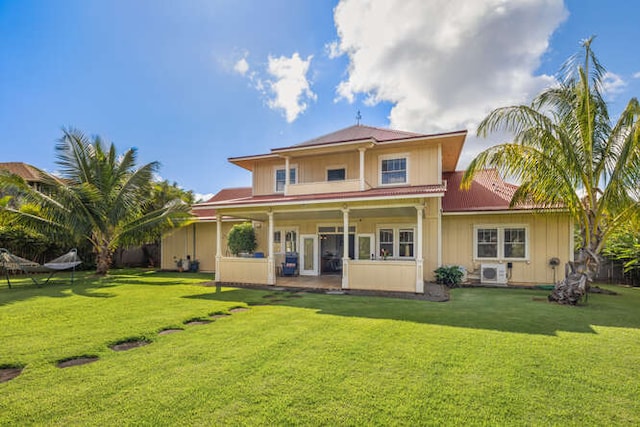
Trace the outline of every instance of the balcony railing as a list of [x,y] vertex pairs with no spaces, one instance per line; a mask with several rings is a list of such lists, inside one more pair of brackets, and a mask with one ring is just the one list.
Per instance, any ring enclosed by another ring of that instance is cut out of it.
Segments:
[[[351,180],[317,182],[290,184],[285,188],[285,195],[289,196],[296,195],[317,194],[341,192],[354,192],[360,190],[360,179],[349,179]],[[365,183],[365,190],[371,187]]]

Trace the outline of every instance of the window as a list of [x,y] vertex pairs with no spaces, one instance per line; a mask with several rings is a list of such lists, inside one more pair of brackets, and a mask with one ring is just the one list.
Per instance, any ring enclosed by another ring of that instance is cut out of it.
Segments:
[[414,250],[415,246],[415,229],[407,227],[389,227],[387,228],[380,228],[378,231],[378,256],[381,258],[414,258],[415,254]]
[[399,229],[399,257],[414,257],[414,233],[413,229]]
[[498,229],[477,229],[477,258],[497,258],[498,254]]
[[[286,176],[285,175],[285,169],[284,168],[280,169],[276,169],[275,174],[275,192],[284,192],[285,180]],[[294,185],[297,181],[297,168],[290,168],[290,173],[289,182]]]
[[346,178],[346,172],[345,168],[335,168],[333,169],[327,169],[327,181],[344,181]]
[[525,244],[525,228],[504,228],[504,254],[505,258],[525,258],[526,251]]
[[273,246],[274,253],[297,252],[297,229],[279,229],[274,231]]
[[496,227],[477,227],[475,230],[475,257],[481,259],[509,259],[522,260],[527,259],[528,255],[527,236],[527,231],[526,227],[520,226],[498,226]]
[[380,181],[381,185],[403,184],[408,182],[407,165],[407,157],[395,157],[393,158],[382,158],[380,162]]
[[394,248],[394,233],[393,229],[379,229],[379,244],[380,248],[379,255],[384,258],[388,256],[393,257],[394,255],[393,246]]

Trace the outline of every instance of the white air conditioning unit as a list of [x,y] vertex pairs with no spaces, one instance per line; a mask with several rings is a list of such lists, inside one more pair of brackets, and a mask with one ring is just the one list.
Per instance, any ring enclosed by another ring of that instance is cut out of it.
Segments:
[[481,264],[481,284],[507,284],[507,279],[506,264]]

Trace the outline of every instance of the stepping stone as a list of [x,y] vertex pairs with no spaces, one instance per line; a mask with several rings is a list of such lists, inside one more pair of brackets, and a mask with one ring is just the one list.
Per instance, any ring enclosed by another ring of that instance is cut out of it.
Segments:
[[207,324],[212,323],[212,320],[193,320],[185,322],[185,325],[190,325],[188,326],[195,325],[203,325]]
[[57,363],[57,367],[60,368],[65,368],[73,366],[77,366],[92,363],[100,359],[97,357],[78,357],[76,358],[70,359],[62,361]]
[[239,308],[234,308],[228,311],[231,313],[236,313],[248,311],[250,310],[247,308],[237,307]]
[[183,330],[184,329],[179,329],[171,328],[169,329],[165,329],[159,332],[158,331],[158,335],[168,335],[173,333],[182,332]]
[[110,347],[112,350],[117,351],[124,351],[139,347],[145,346],[151,343],[148,341],[140,340],[138,341],[129,341],[115,344]]
[[9,381],[20,375],[23,369],[24,368],[1,368],[0,371],[0,383]]
[[215,319],[228,317],[231,315],[229,314],[214,314],[209,316],[213,319]]

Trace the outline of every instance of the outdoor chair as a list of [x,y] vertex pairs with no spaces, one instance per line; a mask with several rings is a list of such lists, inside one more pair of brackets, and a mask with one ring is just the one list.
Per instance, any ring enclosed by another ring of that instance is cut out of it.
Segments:
[[282,265],[282,272],[283,276],[293,276],[297,274],[298,266],[298,255],[293,253],[285,255],[285,261]]

